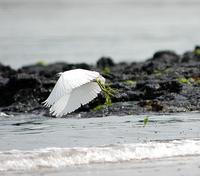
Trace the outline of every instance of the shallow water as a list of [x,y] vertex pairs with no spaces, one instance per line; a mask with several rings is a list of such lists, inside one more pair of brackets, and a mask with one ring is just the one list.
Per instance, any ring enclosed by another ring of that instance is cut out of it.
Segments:
[[55,119],[32,115],[20,115],[13,117],[1,117],[0,130],[0,175],[53,175],[57,176],[62,175],[79,175],[83,174],[88,175],[128,175],[132,174],[141,175],[169,175],[198,175],[200,171],[200,113],[185,113],[166,115],[149,115],[149,122],[145,127],[143,121],[146,115],[136,115],[120,117],[115,116],[111,117],[83,119],[76,118],[72,119]]
[[149,58],[156,51],[162,49],[171,49],[181,53],[187,50],[193,49],[194,45],[200,44],[200,9],[200,0],[108,0],[49,0],[0,0],[0,62],[11,65],[15,68],[25,64],[35,63],[37,61],[43,60],[49,62],[59,61],[95,63],[98,58],[104,55],[113,57],[117,61],[140,61]]

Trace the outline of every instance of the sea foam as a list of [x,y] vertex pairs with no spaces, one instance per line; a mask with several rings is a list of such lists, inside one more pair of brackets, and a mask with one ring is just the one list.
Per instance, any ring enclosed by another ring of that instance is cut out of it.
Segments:
[[99,164],[108,163],[125,162],[137,160],[144,160],[169,157],[183,156],[187,156],[200,155],[200,140],[172,140],[174,141],[158,142],[153,142],[130,144],[124,144],[104,146],[94,147],[86,147],[64,148],[47,148],[29,151],[16,150],[2,151],[0,153],[0,172],[8,171],[31,170],[35,170],[43,168],[57,168],[88,164],[99,163]]

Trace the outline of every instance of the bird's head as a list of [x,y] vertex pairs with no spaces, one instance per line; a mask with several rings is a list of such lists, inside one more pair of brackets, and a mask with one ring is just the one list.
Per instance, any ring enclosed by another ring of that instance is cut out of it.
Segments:
[[99,75],[98,79],[97,77],[97,82],[100,81],[102,83],[100,84],[105,84],[105,78],[103,76]]

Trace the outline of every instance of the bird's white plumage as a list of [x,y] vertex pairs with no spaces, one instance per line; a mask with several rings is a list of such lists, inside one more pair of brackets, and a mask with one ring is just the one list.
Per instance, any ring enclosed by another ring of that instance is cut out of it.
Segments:
[[97,78],[101,80],[102,83],[105,83],[105,80],[98,72],[81,69],[74,69],[76,70],[65,71],[67,72],[60,73],[60,76],[56,84],[51,93],[47,99],[44,103],[45,106],[50,107],[50,111],[53,115],[57,116],[61,116],[66,114],[72,112],[77,109],[82,105],[86,104],[92,100],[101,92],[101,88],[99,86],[97,82],[94,82]]

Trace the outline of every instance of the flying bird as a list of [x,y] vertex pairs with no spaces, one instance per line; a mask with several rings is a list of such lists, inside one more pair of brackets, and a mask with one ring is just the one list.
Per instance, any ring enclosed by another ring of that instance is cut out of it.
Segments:
[[50,113],[56,117],[60,117],[67,114],[72,112],[79,108],[82,105],[84,105],[95,99],[102,89],[102,85],[106,84],[105,83],[105,78],[95,71],[91,71],[82,69],[73,69],[75,70],[71,70],[59,73],[59,78],[48,98],[44,101],[44,106],[45,106],[50,108]]

